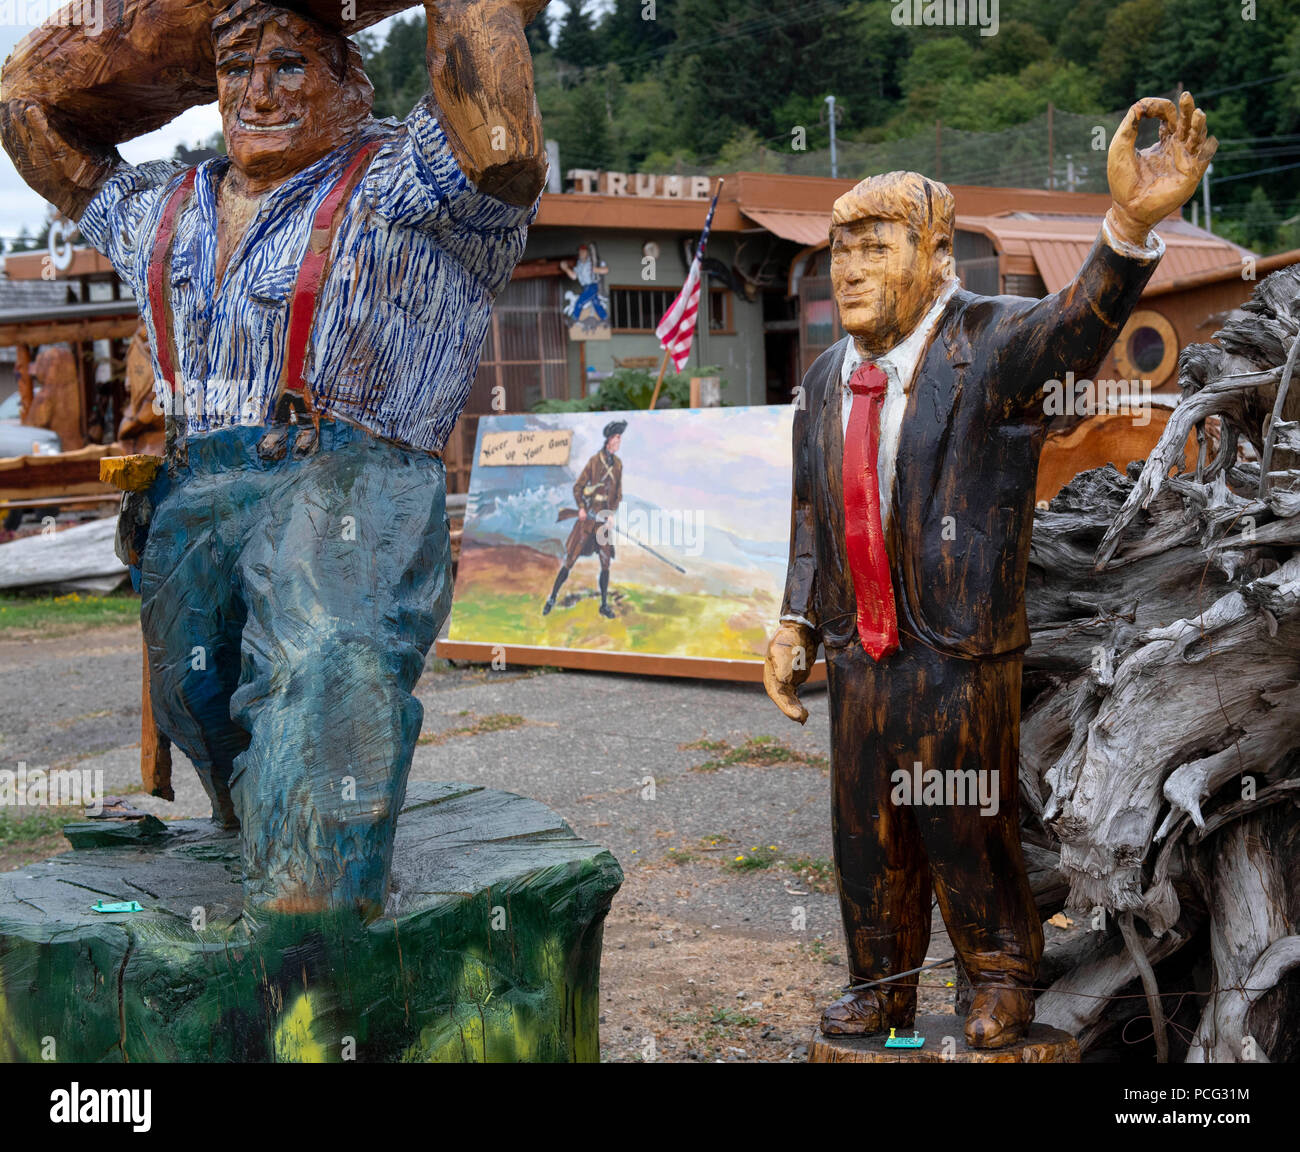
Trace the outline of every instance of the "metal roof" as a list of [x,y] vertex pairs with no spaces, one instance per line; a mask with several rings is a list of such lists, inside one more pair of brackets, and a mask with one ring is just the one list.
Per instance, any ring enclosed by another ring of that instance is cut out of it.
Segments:
[[[1049,293],[1058,291],[1074,278],[1087,256],[1101,227],[1102,217],[1019,212],[993,216],[957,216],[957,228],[988,234],[1005,258],[1030,256]],[[1242,257],[1255,257],[1255,253],[1182,220],[1169,217],[1156,228],[1167,248],[1148,285],[1152,287],[1198,273],[1234,266],[1240,269]]]
[[744,214],[762,227],[780,238],[792,241],[803,247],[813,247],[827,242],[831,217],[830,211],[820,212],[758,209],[742,207]]
[[[72,304],[55,304],[55,306],[7,308],[0,312],[0,325],[45,323],[138,314],[138,305],[134,299],[125,299]],[[0,295],[0,304],[5,299]]]

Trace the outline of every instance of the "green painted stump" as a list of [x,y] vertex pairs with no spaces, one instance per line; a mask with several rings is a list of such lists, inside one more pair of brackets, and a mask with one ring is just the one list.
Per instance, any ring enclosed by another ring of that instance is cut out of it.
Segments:
[[[94,835],[79,842],[96,844],[0,877],[0,1061],[180,1061],[557,1062],[598,1060],[598,981],[603,921],[623,876],[611,854],[577,837],[558,816],[538,802],[465,784],[414,784],[409,790],[397,829],[392,892],[383,917],[365,927],[351,914],[273,917],[251,924],[241,916],[238,840],[199,820],[168,824],[165,837]],[[142,912],[105,915],[91,910],[96,901],[139,901]]]

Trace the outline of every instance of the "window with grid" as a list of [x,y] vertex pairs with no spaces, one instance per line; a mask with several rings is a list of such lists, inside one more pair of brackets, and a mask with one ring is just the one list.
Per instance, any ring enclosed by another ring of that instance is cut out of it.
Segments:
[[611,321],[614,332],[633,333],[653,332],[679,292],[680,288],[660,288],[616,287],[611,290]]
[[[681,289],[673,288],[614,287],[611,291],[611,319],[613,332],[623,334],[653,333]],[[730,292],[709,284],[709,324],[711,333],[727,334],[733,332],[732,300]]]

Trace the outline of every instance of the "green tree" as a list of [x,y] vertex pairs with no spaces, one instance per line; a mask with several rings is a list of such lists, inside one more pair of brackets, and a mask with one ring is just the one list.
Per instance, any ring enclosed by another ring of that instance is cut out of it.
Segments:
[[374,115],[405,118],[430,89],[425,59],[427,35],[426,19],[422,13],[406,17],[397,17],[390,26],[387,38],[382,46],[376,47],[374,38],[358,39],[367,73],[375,90]]
[[673,31],[674,0],[615,0],[599,29],[603,59],[617,63],[629,79],[636,79],[655,67],[665,50],[676,41]]
[[531,23],[526,27],[526,34],[531,51],[536,54],[546,51],[552,47],[550,25],[547,10],[543,9]]
[[590,0],[567,0],[567,9],[561,21],[555,43],[555,54],[561,61],[579,68],[588,68],[602,63],[601,44],[590,10]]
[[605,77],[597,76],[585,80],[566,93],[565,107],[556,124],[548,126],[560,149],[561,163],[564,168],[606,169],[612,167],[614,158]]
[[1157,43],[1167,32],[1167,21],[1165,17],[1165,0],[1127,0],[1108,14],[1097,62],[1107,81],[1107,94],[1113,104],[1117,107],[1131,102],[1140,95],[1150,94],[1153,73],[1158,71],[1152,64]]

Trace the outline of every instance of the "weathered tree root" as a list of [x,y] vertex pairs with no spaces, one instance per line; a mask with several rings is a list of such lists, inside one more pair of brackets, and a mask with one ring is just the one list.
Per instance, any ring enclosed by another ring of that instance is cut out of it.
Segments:
[[[1070,909],[1105,909],[1107,928],[1098,947],[1076,951],[1039,1000],[1039,1018],[1076,1032],[1085,1049],[1105,1035],[1123,987],[1125,1001],[1144,996],[1135,979],[1143,974],[1152,1017],[1162,1017],[1161,966],[1193,940],[1208,946],[1212,985],[1197,992],[1201,1022],[1183,1027],[1172,1045],[1192,1060],[1268,1060],[1299,1049],[1300,993],[1289,973],[1300,965],[1300,899],[1289,859],[1300,838],[1300,481],[1300,421],[1282,418],[1292,402],[1278,387],[1300,334],[1300,268],[1288,268],[1263,281],[1249,306],[1215,336],[1219,344],[1191,346],[1179,357],[1182,400],[1148,460],[1125,477],[1109,466],[1077,477],[1036,519],[1027,595],[1033,643],[1026,655],[1021,774],[1029,836],[1040,856],[1057,849]],[[1195,474],[1169,475],[1194,431],[1208,446],[1207,422],[1218,422],[1219,453],[1207,466],[1204,448]],[[1237,444],[1256,456],[1275,447],[1280,466],[1264,475],[1259,464],[1235,459]],[[1121,941],[1116,917],[1144,920],[1150,939],[1128,921]]]

